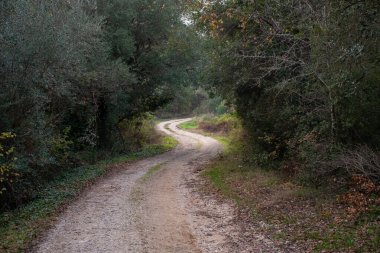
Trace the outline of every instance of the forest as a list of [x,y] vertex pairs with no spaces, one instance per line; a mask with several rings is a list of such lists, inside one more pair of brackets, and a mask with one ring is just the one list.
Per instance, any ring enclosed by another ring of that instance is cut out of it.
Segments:
[[196,13],[199,27],[211,37],[209,64],[205,67],[207,89],[220,95],[233,106],[251,137],[257,153],[262,155],[258,157],[258,162],[285,161],[298,165],[311,172],[310,176],[316,180],[325,180],[342,170],[355,174],[362,174],[379,183],[379,166],[378,153],[380,140],[379,65],[379,3],[372,1],[275,1],[220,1],[203,7],[202,11]]
[[196,68],[197,60],[196,52],[191,47],[191,42],[196,40],[195,33],[181,22],[181,5],[175,1],[59,1],[15,1],[1,1],[0,15],[1,103],[0,109],[1,155],[1,195],[2,209],[14,207],[28,199],[30,194],[41,182],[50,178],[66,167],[75,165],[77,158],[71,155],[80,151],[96,151],[127,152],[137,140],[128,140],[133,136],[122,136],[129,124],[134,124],[133,128],[138,128],[141,120],[161,106],[171,100],[176,89],[190,85],[194,82],[191,77]]
[[[165,138],[154,133],[154,125],[160,119],[208,115],[186,128],[198,127],[210,132],[221,132],[231,140],[244,164],[265,169],[291,179],[299,185],[331,191],[345,197],[345,203],[356,217],[364,213],[369,227],[378,226],[380,210],[380,83],[379,24],[380,2],[370,0],[86,0],[0,0],[0,213],[12,212],[38,198],[41,189],[67,172],[117,156],[134,154],[151,145],[158,147]],[[371,235],[372,244],[362,252],[370,252],[380,245],[380,231],[375,229]],[[234,160],[227,155],[225,159]]]

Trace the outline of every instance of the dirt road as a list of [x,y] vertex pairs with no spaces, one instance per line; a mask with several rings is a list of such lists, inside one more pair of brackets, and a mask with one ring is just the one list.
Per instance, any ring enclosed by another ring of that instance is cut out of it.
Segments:
[[211,197],[200,194],[195,186],[199,180],[198,174],[200,166],[216,156],[221,150],[220,144],[211,138],[177,129],[177,125],[189,119],[166,121],[157,126],[159,130],[176,138],[180,143],[176,149],[162,155],[140,161],[130,165],[126,165],[91,187],[84,196],[68,207],[35,250],[37,252],[149,252],[166,253],[174,252],[279,252],[274,247],[271,241],[251,233],[243,235],[240,227],[235,221],[234,208],[231,203],[219,203]]

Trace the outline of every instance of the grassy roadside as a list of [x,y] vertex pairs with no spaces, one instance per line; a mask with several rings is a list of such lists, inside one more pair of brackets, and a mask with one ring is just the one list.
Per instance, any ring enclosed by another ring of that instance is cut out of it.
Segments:
[[[294,245],[303,252],[377,252],[380,247],[380,208],[374,208],[353,219],[349,217],[348,207],[341,203],[339,194],[327,188],[319,188],[301,185],[293,178],[279,170],[260,168],[247,159],[249,152],[238,138],[236,132],[223,130],[223,124],[217,120],[203,120],[199,118],[178,127],[191,131],[208,135],[218,139],[226,147],[223,155],[208,166],[204,172],[204,176],[208,179],[212,186],[207,190],[216,191],[226,198],[233,199],[238,205],[262,231],[261,232],[283,246]],[[261,228],[262,221],[267,225]]]
[[179,125],[180,128],[186,130],[197,129],[198,127],[198,122],[195,120],[192,120],[184,122]]
[[129,162],[163,153],[172,149],[177,145],[177,141],[173,137],[166,136],[161,138],[158,144],[148,145],[143,148],[139,151],[122,156],[115,157],[111,159],[102,161],[94,165],[75,168],[66,171],[60,176],[53,181],[43,187],[38,193],[37,197],[26,205],[14,211],[0,214],[0,252],[22,252],[29,248],[37,237],[49,227],[56,217],[64,208],[69,203],[83,192],[83,190],[108,171],[112,169],[113,165]]

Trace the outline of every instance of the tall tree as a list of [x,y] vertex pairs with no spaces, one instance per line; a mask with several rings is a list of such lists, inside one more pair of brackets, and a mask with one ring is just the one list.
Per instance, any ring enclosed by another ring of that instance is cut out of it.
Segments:
[[[301,160],[306,159],[310,162],[331,160],[333,149],[340,148],[346,149],[358,145],[368,145],[377,151],[380,146],[379,132],[374,129],[379,129],[379,110],[380,100],[373,95],[379,93],[378,44],[379,3],[371,1],[280,1],[276,0],[264,1],[232,1],[192,1],[195,7],[194,18],[200,30],[208,36],[213,44],[209,51],[210,63],[205,75],[211,91],[218,92],[235,105],[238,113],[251,133],[257,149],[263,152],[269,160],[281,160],[288,157]],[[315,154],[323,156],[317,158]]]

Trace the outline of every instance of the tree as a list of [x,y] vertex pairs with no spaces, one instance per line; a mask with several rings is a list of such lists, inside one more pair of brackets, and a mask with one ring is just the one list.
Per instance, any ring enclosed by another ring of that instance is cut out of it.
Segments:
[[[194,18],[201,32],[208,34],[212,44],[209,51],[210,63],[205,75],[211,91],[218,93],[235,105],[239,115],[250,132],[257,150],[266,154],[268,159],[280,161],[291,159],[313,164],[314,169],[322,164],[316,165],[315,161],[325,163],[335,157],[337,149],[350,149],[357,145],[368,145],[378,151],[380,143],[378,130],[379,126],[379,108],[380,100],[373,95],[379,93],[378,76],[378,22],[379,4],[372,1],[277,1],[234,1],[195,1]],[[313,154],[318,154],[322,156],[317,159]]]
[[[185,40],[193,36],[188,34],[189,28],[181,22],[182,8],[179,1],[131,1],[124,0],[102,1],[82,1],[2,0],[0,5],[0,135],[8,133],[17,136],[13,139],[15,156],[19,159],[12,164],[12,171],[20,176],[15,184],[0,197],[5,209],[16,206],[21,202],[28,199],[36,186],[57,174],[66,167],[75,165],[75,160],[71,154],[82,150],[118,152],[128,151],[121,126],[141,120],[142,116],[162,106],[173,98],[173,89],[191,82],[191,62],[194,58],[192,47]],[[9,161],[0,160],[0,166],[8,168]]]

